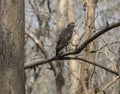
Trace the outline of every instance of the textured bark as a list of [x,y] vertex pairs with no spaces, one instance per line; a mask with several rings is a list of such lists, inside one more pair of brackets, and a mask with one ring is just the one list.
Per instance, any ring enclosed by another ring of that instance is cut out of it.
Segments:
[[[85,94],[89,94],[90,93],[89,90],[90,92],[90,87],[89,87],[91,80],[93,74],[92,74],[94,70],[94,66],[89,64],[84,63],[86,62],[81,62],[81,71],[80,75],[81,79],[81,83],[83,91]],[[94,22],[95,16],[95,10],[96,4],[96,0],[91,0],[87,1],[87,6],[88,4],[87,9],[87,17],[86,28],[85,32],[84,36],[85,34],[85,39],[87,39],[95,32],[93,32],[95,28]],[[83,57],[87,60],[94,62],[95,60],[95,54],[93,53],[88,53],[91,51],[95,49],[95,45],[94,41],[90,43],[85,49],[83,53]]]
[[[70,90],[70,94],[80,94],[78,93],[79,89],[79,72],[78,68],[79,64],[75,62],[79,62],[78,61],[72,60],[69,61],[69,65],[70,69],[69,67],[70,79],[70,85],[71,83]],[[74,7],[74,0],[68,0],[67,7],[68,10],[67,11],[68,15],[67,13],[68,17],[68,22],[70,23],[71,22],[75,22]],[[74,42],[78,42],[76,41],[75,41],[77,37],[76,38],[75,34],[73,34],[73,37],[71,42],[74,44],[77,44]],[[70,49],[75,49],[75,46],[71,45],[70,46],[69,45]]]
[[24,74],[24,1],[22,0],[0,0],[0,94],[25,94],[25,90],[24,85],[25,85]]
[[58,31],[61,31],[57,33],[60,33],[62,31],[65,26],[66,18],[66,8],[67,0],[59,0],[58,14],[57,17],[58,15],[57,21],[58,19],[57,23]]

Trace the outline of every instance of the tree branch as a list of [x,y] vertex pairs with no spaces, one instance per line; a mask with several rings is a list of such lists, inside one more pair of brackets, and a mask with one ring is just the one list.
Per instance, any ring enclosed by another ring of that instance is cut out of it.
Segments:
[[118,80],[120,77],[120,76],[118,76],[116,77],[110,81],[107,85],[103,87],[102,91],[104,91],[114,84],[117,80],[118,82]]
[[25,34],[34,41],[34,43],[38,46],[40,50],[44,55],[46,58],[47,56],[45,49],[42,47],[42,43],[35,37],[37,36],[35,36],[26,29],[25,30]]
[[78,57],[64,57],[60,60],[64,59],[62,60],[80,60],[93,65],[105,70],[116,75],[119,75],[119,73],[110,69],[105,67],[102,65],[98,64],[94,62],[89,61],[85,59]]
[[120,26],[120,22],[116,22],[118,23],[114,23],[110,25],[108,25],[98,32],[96,33],[84,42],[82,43],[84,44],[82,44],[76,49],[72,51],[68,51],[60,56],[58,57],[55,56],[51,58],[44,60],[38,60],[25,65],[25,69],[33,68],[34,67],[44,64],[48,63],[55,60],[73,60],[73,59],[77,60],[81,60],[86,62],[87,63],[93,64],[93,65],[101,68],[107,71],[116,75],[119,75],[119,73],[110,69],[107,68],[103,66],[90,61],[88,61],[84,59],[79,57],[80,58],[76,57],[66,57],[64,56],[70,55],[77,54],[81,52],[87,45],[98,37],[108,31],[116,27]]
[[38,66],[41,65],[46,64],[52,61],[57,60],[80,60],[93,65],[105,70],[116,75],[119,75],[119,73],[110,69],[105,67],[102,65],[100,65],[96,63],[86,60],[80,57],[61,57],[59,58],[55,56],[46,60],[37,60],[28,64],[25,65],[25,69],[33,68]]
[[61,56],[64,56],[76,54],[79,54],[87,45],[100,36],[105,33],[112,29],[120,26],[120,22],[115,22],[117,23],[113,23],[109,25],[108,24],[105,28],[104,26],[102,30],[101,28],[101,30],[97,32],[85,41],[76,49],[71,51],[68,51]]
[[31,62],[27,64],[26,63],[24,68],[27,69],[36,67],[40,65],[46,64],[52,61],[57,60],[57,59],[54,55],[54,57],[47,59],[43,60],[39,59],[41,60],[36,60],[33,62]]

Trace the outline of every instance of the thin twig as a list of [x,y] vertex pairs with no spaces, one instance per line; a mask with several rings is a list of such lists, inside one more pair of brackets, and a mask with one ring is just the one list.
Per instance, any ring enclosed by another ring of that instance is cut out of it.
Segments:
[[118,80],[120,77],[120,76],[115,77],[113,80],[112,78],[112,82],[111,80],[106,86],[104,86],[102,90],[104,91],[114,84],[117,80],[118,82]]
[[95,52],[99,51],[105,47],[107,47],[107,46],[115,44],[120,42],[120,40],[113,42],[104,44],[103,46],[95,50],[90,51],[89,53]]
[[46,58],[47,56],[45,49],[42,47],[42,43],[40,43],[40,41],[35,37],[37,36],[35,36],[26,29],[25,30],[25,34],[34,41],[35,44],[39,47],[41,51],[44,55]]

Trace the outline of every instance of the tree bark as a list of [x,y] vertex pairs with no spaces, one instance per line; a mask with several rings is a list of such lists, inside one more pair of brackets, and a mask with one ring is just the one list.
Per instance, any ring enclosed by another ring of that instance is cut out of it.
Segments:
[[[95,28],[95,22],[94,24],[95,18],[95,10],[97,1],[95,0],[91,0],[87,1],[87,6],[88,4],[87,9],[87,16],[86,27],[84,37],[85,35],[85,39],[87,39],[95,32],[93,32]],[[94,69],[94,66],[89,64],[85,64],[85,62],[81,62],[81,71],[80,73],[81,83],[83,91],[85,94],[89,94],[90,88],[91,86],[90,85]],[[95,50],[95,43],[94,41],[92,42],[84,49],[83,56],[85,59],[93,62],[95,61],[95,53],[89,53],[90,51]]]
[[0,0],[0,94],[25,94],[25,89],[24,64],[24,1],[22,0]]
[[[79,64],[75,62],[79,62],[75,60],[70,60],[69,62],[69,66],[70,80],[70,86],[71,84],[70,89],[70,94],[79,94],[79,72],[78,68]],[[68,15],[67,13],[68,17],[68,22],[70,23],[71,22],[75,22],[74,7],[74,0],[66,0],[68,1],[67,6],[67,11]],[[73,44],[77,44],[76,43],[77,38],[75,34],[72,34],[75,36],[73,36],[71,41]],[[69,45],[70,49],[75,49],[75,46],[71,45]]]

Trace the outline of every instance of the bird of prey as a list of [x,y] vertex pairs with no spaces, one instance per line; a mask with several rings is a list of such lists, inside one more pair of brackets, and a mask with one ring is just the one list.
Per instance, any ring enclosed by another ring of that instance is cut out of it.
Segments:
[[67,46],[70,42],[73,34],[73,30],[75,26],[75,24],[76,23],[72,22],[68,24],[66,28],[62,31],[58,38],[58,39],[56,47],[56,56],[58,56],[61,50],[65,47],[67,47]]

